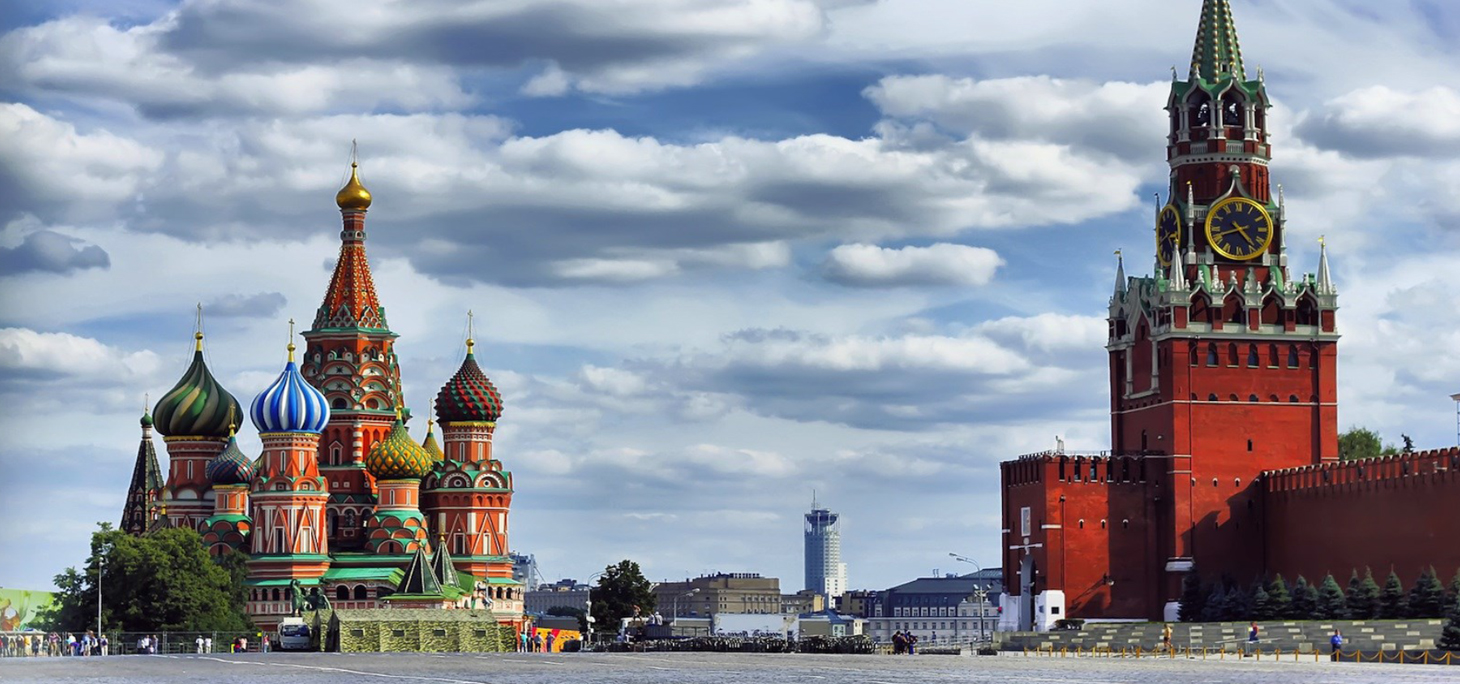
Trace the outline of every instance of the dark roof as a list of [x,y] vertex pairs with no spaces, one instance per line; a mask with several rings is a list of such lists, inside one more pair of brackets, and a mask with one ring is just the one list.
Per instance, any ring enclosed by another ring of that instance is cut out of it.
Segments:
[[920,578],[904,584],[893,587],[887,591],[904,594],[970,594],[974,588],[979,586],[988,587],[993,591],[1002,591],[1002,568],[987,568],[966,575],[951,577],[932,577]]
[[443,594],[441,583],[432,571],[431,565],[423,546],[419,546],[396,589],[396,594],[419,595],[430,595],[439,596]]

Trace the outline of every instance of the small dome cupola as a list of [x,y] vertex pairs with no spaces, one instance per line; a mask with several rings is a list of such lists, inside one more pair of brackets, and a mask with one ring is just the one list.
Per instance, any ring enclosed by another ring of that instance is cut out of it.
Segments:
[[433,461],[445,461],[445,456],[435,437],[434,424],[433,420],[428,419],[427,435],[421,445],[424,451],[430,456]]
[[227,446],[220,454],[208,462],[206,469],[206,475],[214,485],[236,485],[247,484],[253,480],[255,472],[253,461],[244,454],[239,447],[235,435],[230,435]]
[[436,404],[437,419],[443,424],[462,422],[496,423],[502,412],[503,402],[501,395],[478,365],[473,353],[474,341],[468,337],[466,356],[460,368],[438,393]]
[[195,335],[196,346],[192,363],[178,383],[159,400],[152,413],[152,419],[158,432],[164,436],[226,438],[229,434],[230,416],[238,415],[241,411],[237,400],[220,385],[208,369],[203,354],[203,333],[198,331]]
[[260,433],[306,432],[311,433],[321,433],[329,420],[329,406],[325,395],[306,381],[300,373],[294,359],[295,346],[292,342],[287,346],[288,358],[285,369],[275,381],[253,401],[251,413],[252,421]]
[[398,409],[396,420],[387,436],[373,447],[365,459],[366,470],[373,476],[380,480],[403,479],[420,479],[430,472],[434,464],[432,456],[413,440],[406,429]]
[[337,193],[336,200],[337,204],[341,210],[354,211],[366,211],[372,203],[371,193],[363,186],[358,177],[358,163],[352,160],[351,167],[351,175],[345,186]]

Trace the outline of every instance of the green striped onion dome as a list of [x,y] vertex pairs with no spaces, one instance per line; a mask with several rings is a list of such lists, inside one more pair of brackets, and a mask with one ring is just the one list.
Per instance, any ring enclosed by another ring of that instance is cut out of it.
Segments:
[[430,472],[434,460],[422,447],[413,441],[401,420],[397,419],[388,435],[371,449],[365,460],[365,465],[368,472],[378,479],[418,479]]
[[230,433],[230,423],[243,416],[238,401],[221,386],[207,368],[202,351],[202,336],[199,332],[195,337],[197,344],[193,360],[187,371],[174,387],[161,398],[154,408],[152,414],[157,431],[164,436],[205,437],[227,438]]
[[495,423],[502,413],[503,403],[501,395],[478,365],[472,352],[473,342],[468,340],[468,354],[457,372],[439,392],[436,401],[436,414],[440,423],[463,422],[484,422]]

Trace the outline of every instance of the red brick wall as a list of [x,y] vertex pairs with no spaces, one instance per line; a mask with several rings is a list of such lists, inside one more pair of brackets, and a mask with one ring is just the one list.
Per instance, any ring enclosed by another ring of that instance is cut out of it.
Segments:
[[1282,573],[1291,583],[1300,573],[1316,584],[1329,571],[1343,584],[1353,568],[1371,567],[1380,583],[1392,567],[1409,587],[1425,567],[1435,566],[1442,582],[1448,583],[1460,566],[1460,449],[1452,448],[1404,456],[1315,466],[1264,474],[1262,486],[1267,522],[1264,540],[1269,572]]

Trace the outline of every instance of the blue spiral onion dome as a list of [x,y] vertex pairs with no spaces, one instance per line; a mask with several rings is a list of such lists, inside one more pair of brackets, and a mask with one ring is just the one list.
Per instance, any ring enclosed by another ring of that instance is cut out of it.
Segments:
[[442,423],[461,422],[496,422],[502,413],[503,403],[501,395],[479,366],[472,351],[473,343],[468,339],[468,352],[459,370],[442,388],[438,394],[436,402],[437,419]]
[[255,473],[255,469],[252,459],[248,458],[239,448],[236,437],[230,436],[227,446],[218,456],[208,462],[206,469],[206,475],[214,485],[229,485],[248,484],[252,480]]
[[410,437],[401,419],[397,418],[390,433],[370,450],[364,461],[367,471],[378,479],[420,479],[430,472],[434,464],[432,457]]
[[293,345],[290,344],[290,358],[278,379],[256,398],[252,405],[251,418],[259,433],[298,432],[321,433],[329,420],[329,407],[325,395],[306,381],[299,372],[297,366],[292,357]]
[[156,430],[164,436],[227,438],[233,418],[242,412],[237,400],[220,385],[206,366],[202,350],[202,333],[196,333],[196,345],[193,361],[184,375],[173,388],[162,397],[153,409],[152,415]]

